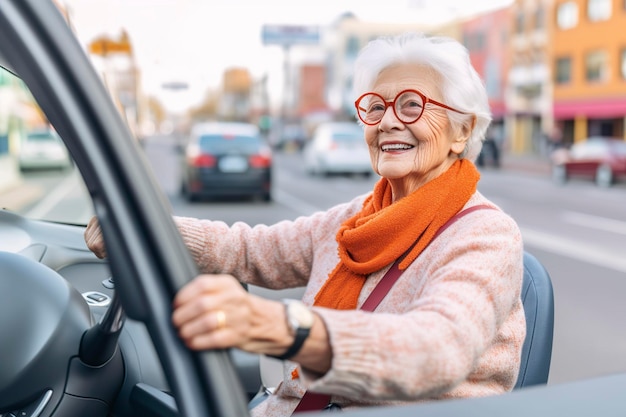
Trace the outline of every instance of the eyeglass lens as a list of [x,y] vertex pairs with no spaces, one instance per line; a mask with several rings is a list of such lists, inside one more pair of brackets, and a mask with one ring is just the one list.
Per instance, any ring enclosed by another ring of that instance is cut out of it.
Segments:
[[[394,107],[395,113],[399,120],[405,123],[413,123],[422,115],[424,107],[424,100],[418,93],[408,91],[397,96],[392,104]],[[389,106],[380,96],[371,93],[362,97],[358,105],[359,117],[366,123],[374,124],[379,122],[383,117],[387,107]]]

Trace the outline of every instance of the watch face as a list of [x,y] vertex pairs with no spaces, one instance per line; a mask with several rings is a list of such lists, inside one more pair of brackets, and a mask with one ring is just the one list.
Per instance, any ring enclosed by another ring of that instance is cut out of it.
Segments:
[[313,323],[314,319],[312,311],[303,303],[299,301],[291,300],[288,303],[288,317],[290,324],[294,331],[299,328],[303,328],[310,329]]

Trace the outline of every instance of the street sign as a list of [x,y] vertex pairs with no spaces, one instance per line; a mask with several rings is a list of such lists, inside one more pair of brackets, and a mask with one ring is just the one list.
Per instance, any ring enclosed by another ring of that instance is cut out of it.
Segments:
[[288,46],[296,44],[307,44],[311,45],[319,43],[320,34],[317,26],[280,25],[279,25],[264,25],[262,29],[262,40],[264,45],[277,45]]
[[188,83],[181,81],[168,81],[170,82],[165,82],[161,84],[161,88],[168,90],[187,90],[189,87]]

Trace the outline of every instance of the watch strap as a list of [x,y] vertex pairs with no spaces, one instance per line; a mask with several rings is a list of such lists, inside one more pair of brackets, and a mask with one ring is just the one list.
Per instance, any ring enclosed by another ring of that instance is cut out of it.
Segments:
[[298,328],[295,333],[294,343],[288,348],[286,352],[281,355],[267,355],[280,360],[286,360],[296,355],[302,347],[306,339],[309,335],[311,329],[305,328]]

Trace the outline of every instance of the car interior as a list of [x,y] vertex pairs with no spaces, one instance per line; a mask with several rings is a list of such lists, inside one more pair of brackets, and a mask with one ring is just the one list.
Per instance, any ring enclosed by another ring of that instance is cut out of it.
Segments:
[[[170,323],[171,301],[176,290],[197,274],[197,268],[176,229],[169,206],[141,156],[141,152],[75,38],[51,0],[1,0],[0,5],[0,66],[18,75],[24,81],[69,150],[89,192],[105,238],[109,257],[100,260],[87,248],[84,239],[85,225],[33,220],[0,207],[0,295],[0,328],[6,340],[0,346],[0,416],[248,416],[248,403],[263,387],[258,356],[235,350],[193,352],[184,346]],[[523,300],[528,327],[519,378],[513,393],[495,397],[425,403],[398,407],[379,407],[343,412],[353,416],[479,416],[624,415],[626,375],[612,375],[592,380],[547,387],[551,358],[554,323],[554,298],[549,272],[527,251],[524,256]]]

